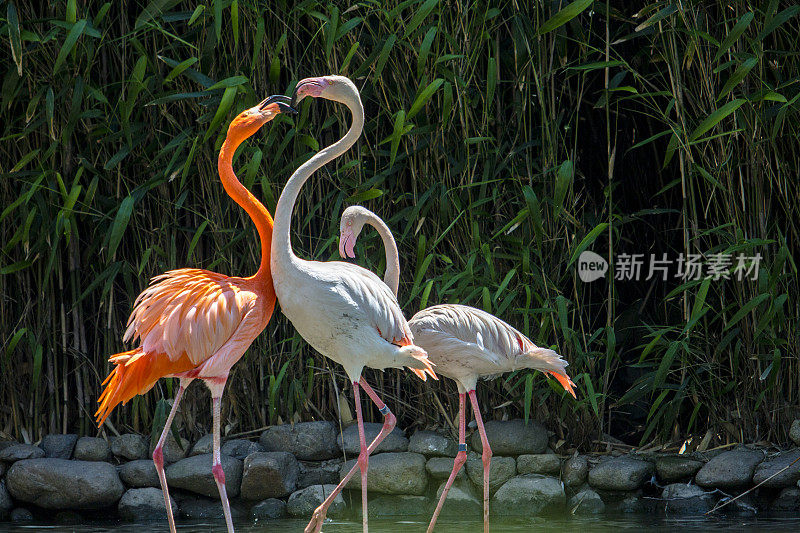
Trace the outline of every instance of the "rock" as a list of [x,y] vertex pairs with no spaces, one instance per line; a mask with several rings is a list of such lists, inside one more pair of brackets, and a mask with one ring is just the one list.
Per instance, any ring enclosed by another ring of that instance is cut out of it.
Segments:
[[[369,517],[377,519],[392,518],[415,516],[427,516],[429,512],[429,499],[425,496],[401,495],[379,495],[376,497],[371,497],[368,502],[368,507]],[[361,508],[359,505],[356,510],[358,515],[361,516]]]
[[199,439],[194,445],[190,451],[189,456],[192,456],[204,454],[209,454],[213,453],[213,434],[206,434]]
[[[425,467],[426,462],[423,455],[409,452],[391,452],[370,455],[368,469],[368,485],[370,492],[390,494],[423,495],[427,486],[427,479]],[[343,463],[339,473],[341,480],[357,461],[353,459]],[[360,475],[354,475],[347,484],[348,489],[360,489],[361,485]]]
[[128,433],[111,438],[111,451],[114,456],[130,460],[146,459],[148,455],[148,448],[146,439],[142,435]]
[[0,520],[5,520],[8,516],[10,512],[13,507],[13,502],[9,493],[6,487],[6,484],[4,480],[0,480]]
[[[177,462],[185,458],[187,455],[189,448],[189,441],[181,436],[180,443],[176,440],[172,431],[170,432],[165,440],[162,450],[165,465]],[[157,443],[157,439],[152,441],[149,451],[149,455],[152,456]]]
[[[190,496],[180,499],[179,504],[181,515],[185,518],[196,520],[204,519],[215,519],[220,520],[224,518],[223,509],[217,493],[217,499],[214,500],[198,496]],[[231,515],[234,523],[246,520],[249,515],[236,500],[230,502]]]
[[[513,457],[492,456],[489,474],[489,482],[490,494],[497,489],[516,474],[516,462]],[[465,465],[467,474],[474,484],[482,490],[483,484],[483,464],[481,456],[473,452],[468,454],[467,461]]]
[[107,441],[101,438],[95,437],[82,437],[77,440],[74,450],[74,459],[84,461],[107,461],[110,457],[110,447]]
[[0,461],[10,463],[21,460],[32,459],[36,459],[45,457],[45,451],[36,446],[28,444],[17,444],[15,443],[0,450]]
[[516,468],[518,474],[542,474],[559,475],[561,468],[561,463],[559,457],[553,454],[526,454],[517,457]]
[[439,432],[419,430],[413,434],[409,440],[408,451],[425,455],[427,457],[455,457],[457,452],[457,443],[451,438]]
[[[543,454],[547,448],[548,436],[547,431],[542,424],[536,421],[530,421],[526,426],[523,420],[497,421],[493,420],[485,423],[485,428],[490,447],[494,455],[503,456],[513,456],[527,454]],[[481,454],[483,449],[478,430],[471,436],[471,448]]]
[[[119,502],[118,507],[118,511],[122,519],[128,521],[137,522],[151,520],[167,520],[167,515],[165,505],[164,496],[161,489],[153,488],[132,488],[125,492]],[[170,502],[174,517],[178,512],[178,507],[170,497]]]
[[244,461],[245,458],[252,453],[265,451],[263,446],[256,442],[243,439],[233,439],[225,442],[221,447],[221,454],[228,455]]
[[[409,442],[400,429],[395,427],[372,453],[391,452],[403,452],[407,451]],[[360,453],[360,444],[358,428],[356,424],[352,424],[346,428],[337,438],[338,445],[343,449],[346,454],[356,456]],[[364,431],[367,445],[378,435],[382,427],[382,423],[364,423]]]
[[7,463],[0,461],[0,479],[2,479],[5,474],[7,467]]
[[520,515],[528,516],[546,512],[551,513],[563,508],[566,500],[563,484],[558,479],[534,474],[527,474],[512,478],[496,491],[492,499],[491,509],[493,513],[499,516]]
[[668,455],[655,457],[655,467],[656,473],[659,479],[665,481],[678,481],[690,478],[696,474],[702,467],[704,463],[697,459],[684,455]]
[[125,463],[118,467],[118,472],[121,479],[127,486],[136,488],[149,487],[160,488],[160,484],[155,466],[152,460],[146,459],[140,459]]
[[641,490],[624,493],[605,493],[601,494],[606,505],[606,513],[638,514],[642,515],[656,513],[656,508],[655,503],[657,500],[650,498],[645,499]]
[[753,451],[745,449],[722,452],[710,460],[696,473],[695,480],[698,485],[709,488],[722,488],[739,487],[747,485],[752,481],[756,466],[763,460],[763,454],[759,451]]
[[[295,517],[310,517],[314,511],[337,486],[332,484],[326,485],[313,485],[292,493],[287,502],[286,506],[286,510],[289,515]],[[334,517],[340,516],[345,512],[346,506],[342,495],[338,494],[329,508],[326,516]]]
[[32,521],[33,517],[32,513],[28,510],[24,508],[15,508],[10,514],[10,518],[12,522],[23,522]]
[[327,461],[317,462],[299,461],[299,476],[297,482],[297,489],[304,488],[313,485],[338,484],[339,480],[339,472],[343,461],[340,459],[332,459]]
[[124,487],[114,467],[110,463],[45,458],[24,460],[14,463],[7,473],[6,481],[9,492],[16,499],[48,509],[93,509],[105,507],[117,502],[124,492]]
[[254,520],[271,519],[278,519],[286,517],[286,503],[280,499],[270,498],[254,505],[251,509],[251,515]]
[[590,515],[603,513],[605,510],[605,505],[599,494],[590,488],[585,487],[569,498],[567,506],[571,513],[576,514]]
[[[166,468],[166,476],[169,487],[180,488],[213,498],[219,498],[219,492],[212,471],[212,454],[204,454],[183,459],[171,465]],[[240,493],[242,477],[242,461],[229,456],[221,456],[221,463],[225,477],[225,484],[228,498],[236,498]]]
[[800,488],[796,487],[787,487],[782,490],[777,498],[771,503],[770,508],[771,511],[782,512],[795,512],[800,511]]
[[591,486],[596,489],[615,491],[629,491],[639,489],[653,474],[653,463],[626,456],[606,459],[590,470],[588,476],[588,481]]
[[[438,480],[447,480],[449,477],[452,471],[454,463],[454,458],[444,457],[431,457],[426,463],[426,470],[433,479]],[[457,475],[456,479],[465,479],[466,473],[466,469],[463,465],[462,467]]]
[[78,439],[78,435],[72,434],[51,434],[45,436],[42,440],[40,446],[44,451],[44,457],[66,459],[71,459],[75,445]]
[[261,434],[259,441],[266,451],[286,451],[292,453],[298,460],[317,461],[331,459],[341,455],[341,448],[337,441],[338,430],[336,425],[328,421],[313,421],[300,423],[275,426],[270,427]]
[[795,445],[800,446],[800,419],[796,419],[792,422],[789,434],[790,438]]
[[[482,499],[479,499],[468,480],[464,478],[457,477],[450,489],[439,514],[454,517],[473,517],[482,516],[483,508]],[[431,514],[437,505],[446,484],[446,481],[440,484],[437,490],[436,499],[429,504],[428,509]]]
[[571,457],[565,461],[562,470],[562,478],[566,487],[571,488],[579,487],[585,483],[588,477],[589,467],[587,457],[578,455]]
[[243,498],[249,500],[263,500],[267,498],[278,498],[287,496],[295,490],[299,473],[299,466],[295,457],[290,452],[256,452],[246,457],[244,464],[241,492]]
[[[800,479],[800,449],[780,453],[773,457],[760,463],[755,469],[752,482],[757,485],[763,482],[762,488],[784,488],[796,485]],[[795,461],[799,462],[792,464]]]
[[713,497],[698,486],[682,483],[675,483],[666,486],[663,491],[661,498],[664,503],[664,508],[667,513],[693,515],[706,513],[713,507],[714,501]]

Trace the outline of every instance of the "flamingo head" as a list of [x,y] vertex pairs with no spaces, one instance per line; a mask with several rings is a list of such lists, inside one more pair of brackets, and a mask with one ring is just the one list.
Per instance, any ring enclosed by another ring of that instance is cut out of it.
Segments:
[[347,77],[335,75],[329,75],[325,76],[306,78],[298,82],[295,88],[291,102],[292,107],[307,96],[337,101],[345,104],[349,101],[358,96],[358,90],[352,81]]
[[276,117],[280,113],[292,114],[297,113],[296,109],[291,105],[291,99],[283,95],[274,95],[267,98],[255,106],[243,111],[232,120],[228,129],[228,135],[235,133],[244,138],[251,136],[262,126]]
[[366,218],[370,212],[361,206],[349,206],[343,213],[340,222],[340,233],[339,252],[341,257],[355,258],[354,249],[357,239],[364,226]]

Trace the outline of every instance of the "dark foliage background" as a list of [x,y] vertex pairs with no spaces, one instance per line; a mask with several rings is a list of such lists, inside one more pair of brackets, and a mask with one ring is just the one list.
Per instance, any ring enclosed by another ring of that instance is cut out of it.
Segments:
[[[287,92],[300,77],[338,72],[357,80],[368,119],[358,147],[318,174],[305,188],[295,215],[295,246],[305,257],[335,258],[339,215],[347,204],[362,203],[385,218],[398,239],[403,270],[399,299],[407,315],[436,302],[461,302],[486,309],[517,326],[537,343],[554,347],[567,359],[579,394],[575,402],[542,376],[520,371],[478,387],[489,418],[522,416],[543,419],[558,439],[587,448],[611,434],[631,444],[678,442],[694,435],[689,447],[744,440],[785,440],[788,421],[797,416],[798,376],[798,128],[800,7],[789,4],[705,1],[640,3],[475,1],[305,2],[227,0],[223,1],[9,2],[2,4],[0,74],[0,247],[0,431],[29,441],[53,431],[95,432],[91,419],[109,355],[122,350],[121,336],[135,297],[154,274],[190,265],[243,276],[254,272],[259,250],[253,225],[224,192],[216,176],[216,156],[230,118],[269,94]],[[224,401],[228,435],[251,431],[276,422],[348,415],[345,374],[308,348],[278,312],[265,332],[234,369]],[[298,118],[279,117],[240,149],[234,166],[243,182],[273,210],[283,184],[300,162],[344,133],[350,117],[340,105],[305,102]],[[614,280],[612,275],[587,285],[578,279],[575,259],[586,248],[619,262],[622,253],[683,255],[729,253],[762,256],[757,279]],[[425,384],[405,372],[367,373],[406,426],[447,426],[457,410],[454,384]],[[115,430],[149,431],[157,424],[174,384],[164,379],[151,392],[118,409],[110,419]],[[209,428],[208,393],[200,386],[190,388],[182,417],[185,432],[198,435]],[[377,235],[366,231],[357,251],[363,265],[382,272],[383,254]]]

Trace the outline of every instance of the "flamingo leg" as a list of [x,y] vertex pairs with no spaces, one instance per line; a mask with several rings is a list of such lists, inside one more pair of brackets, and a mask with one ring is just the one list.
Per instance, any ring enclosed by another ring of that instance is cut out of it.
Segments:
[[450,489],[459,471],[466,461],[465,423],[466,397],[466,393],[459,393],[459,438],[458,451],[454,461],[453,469],[449,477],[443,490],[432,518],[426,533],[431,533],[434,527]]
[[[378,435],[373,440],[367,448],[367,456],[373,452],[378,446],[394,428],[396,424],[396,417],[368,384],[362,376],[358,383],[373,401],[384,416],[384,423],[382,428]],[[328,509],[338,494],[342,491],[356,471],[361,466],[357,462],[340,482],[337,486],[335,490],[330,493],[325,500],[314,512],[312,518],[303,533],[316,533],[320,531]],[[356,399],[357,413],[360,412],[360,401]],[[366,532],[366,511],[364,515],[365,530]],[[363,487],[367,484],[362,483],[362,493]]]
[[468,392],[478,428],[482,444],[483,451],[482,455],[483,469],[483,487],[484,509],[484,533],[489,533],[489,478],[492,453],[485,430],[474,389]]
[[225,474],[221,464],[220,453],[220,445],[221,391],[220,389],[220,395],[212,395],[213,423],[213,461],[212,472],[219,491],[228,533],[234,533],[229,502],[225,484]]
[[360,445],[360,451],[357,463],[360,470],[361,476],[362,508],[362,516],[363,532],[368,533],[367,481],[368,465],[368,454],[364,431],[363,420],[360,397],[360,387],[358,382],[353,383],[355,406],[359,433]]
[[163,429],[152,456],[156,468],[163,494],[170,529],[171,533],[176,533],[175,523],[171,505],[167,482],[164,469],[163,450],[164,443],[169,433],[174,417],[176,413],[185,388],[192,380],[182,378],[177,392],[174,398],[172,407],[166,421]]

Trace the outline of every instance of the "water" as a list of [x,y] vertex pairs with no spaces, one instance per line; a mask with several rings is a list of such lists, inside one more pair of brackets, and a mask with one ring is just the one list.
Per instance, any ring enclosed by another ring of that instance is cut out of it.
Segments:
[[[724,517],[720,518],[692,517],[674,518],[650,515],[628,515],[621,517],[593,517],[589,518],[539,517],[517,521],[492,518],[491,533],[552,532],[576,531],[581,532],[641,531],[647,529],[648,533],[657,532],[721,530],[747,532],[800,531],[800,517]],[[0,523],[0,533],[28,533],[41,531],[47,533],[98,533],[103,532],[126,533],[161,532],[169,531],[165,523],[132,524],[116,522],[64,525],[34,523],[23,524]],[[235,530],[240,533],[275,532],[302,532],[307,522],[303,520],[275,520],[256,523],[239,523]],[[369,522],[371,533],[416,533],[425,531],[428,523],[418,520],[387,521],[374,519]],[[440,519],[435,530],[442,533],[482,533],[482,523],[477,521],[457,521]],[[184,522],[177,523],[177,530],[182,533],[199,532],[225,532],[224,522],[218,521]],[[323,533],[361,533],[361,522],[341,520],[330,520],[323,529]]]

